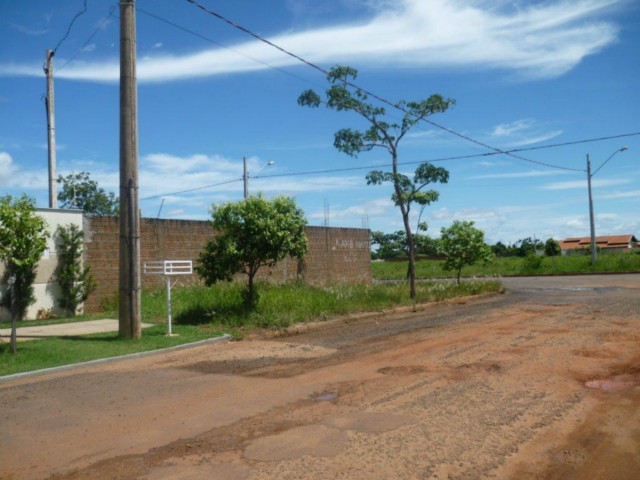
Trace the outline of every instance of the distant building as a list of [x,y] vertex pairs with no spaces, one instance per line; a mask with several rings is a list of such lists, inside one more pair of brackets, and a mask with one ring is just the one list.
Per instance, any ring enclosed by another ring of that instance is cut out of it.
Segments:
[[[596,244],[601,252],[616,253],[621,253],[630,252],[635,248],[640,248],[637,238],[631,234],[625,234],[627,235],[596,236]],[[587,251],[591,243],[591,237],[575,237],[565,239],[559,241],[562,255],[580,254]]]

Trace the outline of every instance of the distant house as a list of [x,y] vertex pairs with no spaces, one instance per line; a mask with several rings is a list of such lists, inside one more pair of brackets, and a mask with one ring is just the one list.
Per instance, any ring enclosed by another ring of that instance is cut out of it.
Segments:
[[[625,235],[596,236],[596,245],[602,252],[615,253],[621,253],[630,252],[635,248],[639,248],[640,246],[636,237],[630,233]],[[591,237],[576,237],[569,238],[559,241],[562,255],[578,254],[584,252],[590,247],[591,241]]]

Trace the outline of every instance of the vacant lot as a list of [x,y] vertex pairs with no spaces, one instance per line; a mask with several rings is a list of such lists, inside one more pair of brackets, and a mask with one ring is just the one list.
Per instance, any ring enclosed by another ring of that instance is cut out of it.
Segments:
[[506,279],[507,294],[437,305],[417,313],[400,313],[347,323],[335,322],[285,338],[258,338],[0,384],[0,416],[2,423],[0,478],[92,478],[341,479],[474,479],[478,478],[557,479],[636,479],[640,463],[640,275],[534,278]]

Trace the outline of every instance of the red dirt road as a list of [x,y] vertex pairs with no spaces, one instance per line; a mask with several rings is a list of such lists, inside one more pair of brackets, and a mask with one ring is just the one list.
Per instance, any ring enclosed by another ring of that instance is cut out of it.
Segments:
[[508,294],[430,306],[418,313],[398,313],[349,322],[333,322],[290,337],[262,338],[204,347],[60,373],[0,383],[0,479],[63,478],[227,479],[231,480],[286,479],[638,479],[640,470],[640,275],[506,279]]

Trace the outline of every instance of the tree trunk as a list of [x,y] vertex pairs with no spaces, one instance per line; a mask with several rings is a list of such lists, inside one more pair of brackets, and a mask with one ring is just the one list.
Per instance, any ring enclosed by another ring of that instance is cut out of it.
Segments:
[[254,305],[254,278],[255,272],[250,272],[248,276],[248,287],[247,302],[246,306],[249,307],[253,307]]
[[394,187],[403,218],[403,221],[407,238],[408,256],[409,263],[408,266],[408,274],[410,286],[410,298],[415,300],[416,296],[415,279],[415,251],[413,237],[409,220],[409,210],[406,205],[402,196],[402,192],[395,176],[398,174],[397,161],[397,154],[395,150],[392,153],[393,159],[392,166],[394,177]]
[[10,289],[9,295],[10,309],[11,323],[12,321],[10,344],[10,350],[12,354],[17,354],[17,311],[15,297],[15,282],[16,280],[14,276],[13,282],[12,280],[9,287]]

